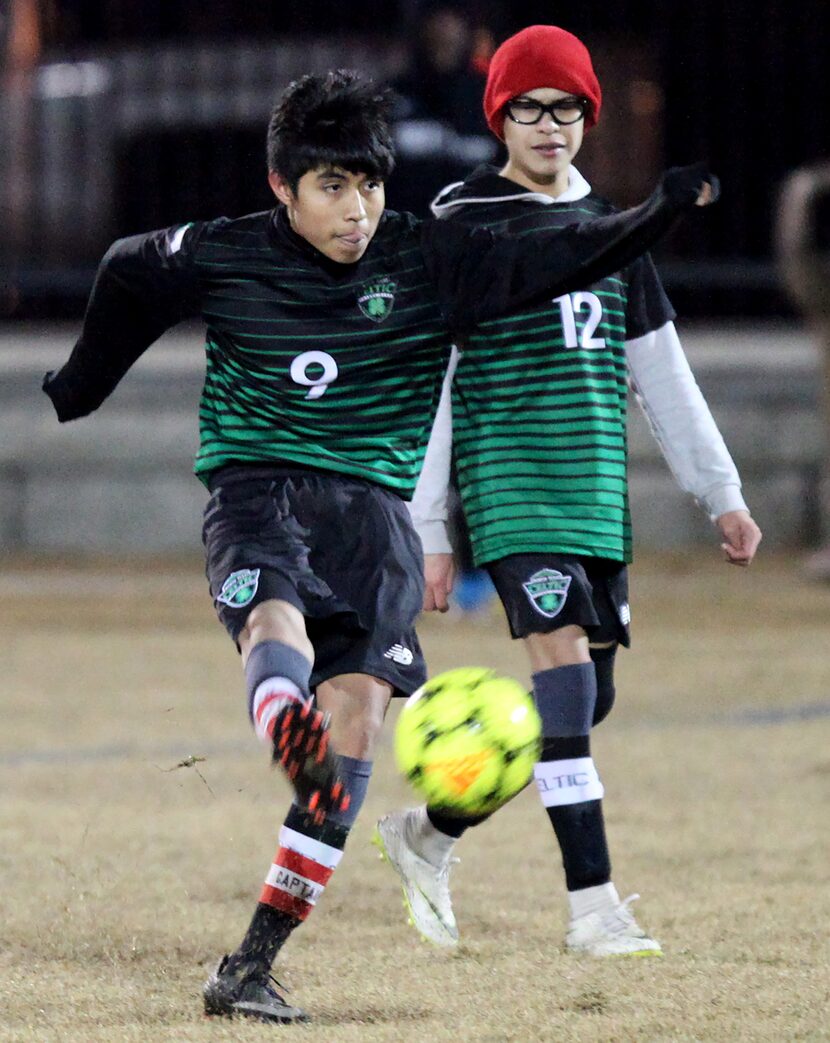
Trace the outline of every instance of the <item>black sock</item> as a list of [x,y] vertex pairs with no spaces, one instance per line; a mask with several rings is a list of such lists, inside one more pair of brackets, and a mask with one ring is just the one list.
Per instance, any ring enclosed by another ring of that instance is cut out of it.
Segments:
[[451,816],[439,811],[427,808],[427,816],[431,824],[438,830],[446,835],[457,839],[461,837],[466,830],[487,820],[493,812],[477,816],[461,817]]
[[[592,800],[584,802],[547,807],[546,811],[554,829],[561,852],[568,890],[573,891],[608,883],[611,879],[611,865],[605,831],[601,800]],[[567,760],[590,756],[590,744],[588,735],[546,740],[542,757],[546,761]]]
[[565,873],[567,890],[574,891],[609,883],[611,879],[611,866],[605,831],[601,800],[546,809],[560,847]]
[[[269,971],[277,954],[295,928],[302,922],[311,908],[310,904],[297,901],[281,890],[276,899],[283,902],[286,908],[277,908],[271,901],[258,903],[246,934],[237,950],[230,956],[226,969],[226,973],[260,973]],[[313,846],[315,842],[337,852],[342,852],[351,827],[330,820],[321,825],[314,824],[308,812],[293,804],[285,820],[278,857],[282,848],[285,832],[310,840]],[[276,891],[266,883],[263,889],[263,896]],[[294,915],[291,908],[306,905],[301,911],[302,915]]]
[[243,969],[254,971],[266,971],[270,969],[279,950],[294,929],[302,921],[259,901],[245,936],[237,950],[230,956],[225,971],[232,974]]

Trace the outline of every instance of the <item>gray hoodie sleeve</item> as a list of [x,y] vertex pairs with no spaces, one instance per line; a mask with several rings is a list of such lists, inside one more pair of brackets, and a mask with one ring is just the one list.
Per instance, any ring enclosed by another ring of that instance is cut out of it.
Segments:
[[741,483],[738,472],[685,356],[673,322],[645,335],[626,341],[626,359],[633,388],[655,438],[680,487],[693,496],[714,520],[726,512],[748,509],[741,492]]
[[448,505],[452,442],[451,384],[458,359],[458,349],[453,347],[438,408],[429,441],[424,463],[412,501],[408,505],[414,526],[421,540],[424,553],[448,553],[452,550],[448,533]]

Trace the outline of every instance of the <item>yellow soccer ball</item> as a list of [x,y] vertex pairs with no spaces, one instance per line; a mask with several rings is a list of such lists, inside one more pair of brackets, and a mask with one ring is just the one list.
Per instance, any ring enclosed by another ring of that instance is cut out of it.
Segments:
[[436,675],[410,697],[401,711],[395,733],[395,754],[398,767],[430,807],[471,816],[493,812],[527,785],[541,751],[541,721],[530,694],[516,681],[485,668],[464,667]]

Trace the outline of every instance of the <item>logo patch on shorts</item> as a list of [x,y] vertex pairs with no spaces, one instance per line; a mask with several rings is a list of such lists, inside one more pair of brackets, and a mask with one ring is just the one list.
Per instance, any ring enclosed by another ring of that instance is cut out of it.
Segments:
[[260,573],[260,569],[241,569],[230,574],[224,582],[216,600],[227,605],[232,608],[242,608],[250,604],[257,592]]
[[412,651],[401,644],[393,644],[384,654],[384,658],[387,658],[400,665],[405,666],[409,666],[413,663],[414,656]]
[[618,613],[620,621],[623,626],[629,626],[631,619],[631,614],[629,602],[625,602],[619,606]]
[[357,302],[362,314],[376,323],[383,322],[389,315],[393,309],[397,284],[388,277],[382,277],[364,286]]
[[553,618],[559,614],[564,606],[572,577],[567,576],[556,570],[544,568],[535,573],[522,585],[534,609],[542,615],[548,618]]

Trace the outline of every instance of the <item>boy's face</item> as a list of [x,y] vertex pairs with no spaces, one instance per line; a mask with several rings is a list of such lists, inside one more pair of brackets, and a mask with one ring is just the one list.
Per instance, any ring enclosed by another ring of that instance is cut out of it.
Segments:
[[[564,125],[557,124],[549,113],[545,113],[539,122],[534,124],[519,124],[505,114],[503,134],[509,158],[505,173],[529,187],[538,186],[545,188],[555,186],[563,191],[567,186],[567,171],[582,144],[584,129],[584,120]],[[573,97],[572,93],[553,88],[537,88],[522,94],[520,98],[534,100],[546,104],[566,98]]]
[[286,206],[290,224],[294,231],[332,261],[345,264],[354,263],[362,257],[375,233],[385,206],[385,195],[383,182],[363,174],[349,172],[341,168],[321,166],[304,174],[300,179],[295,194],[281,176],[273,170],[269,175],[269,183],[276,197]]

